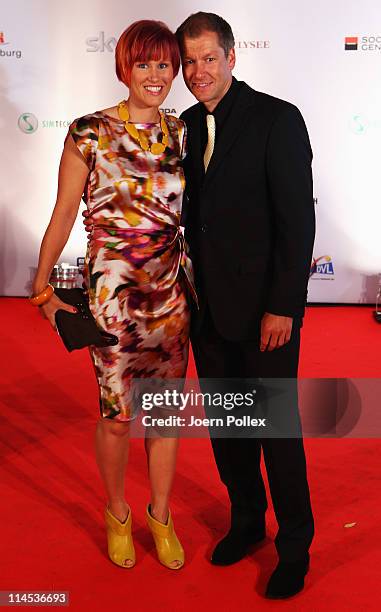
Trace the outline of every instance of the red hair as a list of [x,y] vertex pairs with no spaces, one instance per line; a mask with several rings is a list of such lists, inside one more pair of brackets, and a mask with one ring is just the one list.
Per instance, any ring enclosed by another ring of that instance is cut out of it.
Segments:
[[118,79],[128,86],[130,85],[131,72],[135,62],[145,62],[153,60],[171,60],[174,77],[178,74],[180,63],[180,54],[177,40],[175,36],[167,26],[163,22],[151,20],[140,20],[129,26],[121,35],[118,41],[115,52],[116,68],[116,72]]

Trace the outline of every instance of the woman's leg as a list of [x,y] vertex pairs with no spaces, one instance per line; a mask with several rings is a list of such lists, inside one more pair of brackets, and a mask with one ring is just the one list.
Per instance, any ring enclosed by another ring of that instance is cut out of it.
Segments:
[[97,424],[95,440],[96,454],[96,458],[98,466],[105,488],[106,493],[108,500],[108,507],[110,511],[120,522],[124,522],[128,514],[128,506],[125,499],[125,476],[128,459],[129,441],[129,422],[118,422],[105,418],[101,418]]
[[167,522],[169,507],[169,501],[176,465],[178,442],[178,438],[152,437],[145,437],[145,445],[147,456],[148,467],[151,489],[151,514],[157,520],[163,523]]
[[[158,521],[162,523],[167,523],[169,512],[169,500],[175,471],[178,445],[178,438],[145,437],[145,445],[147,456],[148,467],[151,489],[151,495],[150,514]],[[182,566],[184,561],[176,558],[175,560],[170,562],[170,566],[177,568]]]

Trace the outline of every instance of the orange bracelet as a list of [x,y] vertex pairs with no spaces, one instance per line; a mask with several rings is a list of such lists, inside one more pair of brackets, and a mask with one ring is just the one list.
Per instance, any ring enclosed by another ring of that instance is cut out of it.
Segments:
[[46,288],[41,292],[38,294],[34,296],[29,297],[29,299],[32,305],[37,306],[41,306],[48,302],[54,292],[54,287],[50,284],[48,284]]

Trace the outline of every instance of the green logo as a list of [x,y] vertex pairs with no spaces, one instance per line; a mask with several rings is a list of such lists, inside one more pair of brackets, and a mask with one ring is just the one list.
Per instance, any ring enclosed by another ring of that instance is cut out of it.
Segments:
[[30,113],[24,113],[19,116],[18,121],[18,125],[21,131],[27,134],[33,133],[37,130],[38,126],[38,119],[34,114]]
[[357,114],[353,116],[350,122],[350,128],[353,133],[357,135],[363,135],[366,131],[368,126],[368,122],[366,118],[362,115]]

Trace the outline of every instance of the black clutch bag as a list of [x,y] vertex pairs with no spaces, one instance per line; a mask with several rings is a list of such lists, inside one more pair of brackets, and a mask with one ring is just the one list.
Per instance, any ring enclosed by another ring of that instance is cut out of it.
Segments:
[[57,330],[67,350],[71,352],[76,349],[80,349],[91,345],[102,347],[112,346],[118,344],[118,337],[103,330],[97,324],[90,310],[87,298],[83,289],[77,288],[69,289],[55,288],[55,294],[64,302],[73,306],[77,309],[78,313],[72,313],[62,310],[58,310],[55,315],[55,318]]

